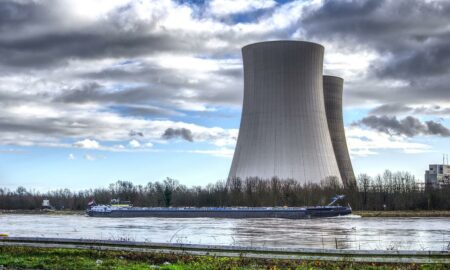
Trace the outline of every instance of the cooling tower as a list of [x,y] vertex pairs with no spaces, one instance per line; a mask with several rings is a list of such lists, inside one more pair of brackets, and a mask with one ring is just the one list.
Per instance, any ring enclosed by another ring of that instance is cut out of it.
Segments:
[[243,108],[238,139],[228,179],[238,177],[242,179],[249,177],[259,177],[265,179],[269,179],[275,176],[282,179],[294,179],[302,183],[318,183],[325,178],[333,176],[341,179],[328,128],[324,103],[322,74],[324,47],[315,43],[296,41],[274,41],[251,44],[242,48],[244,71],[244,95]]
[[328,126],[333,146],[340,173],[341,178],[345,187],[356,187],[356,181],[348,151],[345,134],[342,109],[343,79],[335,76],[323,76],[323,85],[325,104],[325,108],[328,122]]

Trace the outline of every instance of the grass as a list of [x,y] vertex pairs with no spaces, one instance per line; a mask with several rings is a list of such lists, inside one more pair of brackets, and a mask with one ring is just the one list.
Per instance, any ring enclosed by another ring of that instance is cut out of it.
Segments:
[[293,260],[274,260],[239,258],[223,258],[208,256],[197,256],[168,254],[110,251],[81,250],[73,249],[40,248],[18,247],[0,247],[0,269],[109,269],[125,269],[136,270],[151,269],[174,270],[193,270],[202,269],[206,270],[221,269],[227,270],[228,269],[269,269],[273,270],[280,269],[312,270],[317,269],[362,269],[374,270],[379,269],[387,270],[402,269],[415,270],[421,269],[432,270],[449,269],[448,265],[391,264],[377,264],[342,262],[303,261]]

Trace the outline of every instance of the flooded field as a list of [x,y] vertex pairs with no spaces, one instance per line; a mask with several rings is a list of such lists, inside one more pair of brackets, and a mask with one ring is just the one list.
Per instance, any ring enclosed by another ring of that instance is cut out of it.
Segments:
[[361,218],[357,216],[306,220],[266,219],[218,219],[206,218],[184,219],[140,218],[95,218],[77,215],[58,216],[50,215],[28,215],[9,214],[0,216],[0,233],[6,233],[11,236],[55,237],[68,238],[104,239],[174,243],[207,244],[276,247],[291,247],[355,249],[400,250],[450,250],[450,218]]

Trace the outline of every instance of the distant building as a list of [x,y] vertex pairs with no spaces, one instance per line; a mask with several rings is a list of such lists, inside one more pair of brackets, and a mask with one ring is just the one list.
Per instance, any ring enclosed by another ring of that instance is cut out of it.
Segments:
[[44,199],[42,203],[42,209],[53,209],[52,205],[51,205],[49,200],[48,199]]
[[430,165],[429,166],[429,170],[426,170],[425,175],[425,183],[426,187],[433,188],[441,188],[445,186],[450,188],[450,165],[440,164],[432,164]]

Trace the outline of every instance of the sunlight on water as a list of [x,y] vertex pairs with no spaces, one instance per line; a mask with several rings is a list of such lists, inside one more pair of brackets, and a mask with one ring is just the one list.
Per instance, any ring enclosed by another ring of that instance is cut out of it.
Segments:
[[362,218],[356,215],[352,215],[344,217],[304,220],[272,219],[221,219],[205,218],[183,219],[143,218],[98,218],[76,215],[61,216],[43,215],[0,215],[0,233],[6,233],[12,236],[56,237],[69,238],[104,239],[176,243],[231,245],[247,246],[325,248],[356,249],[401,250],[450,250],[450,218]]
[[348,215],[342,216],[335,217],[335,218],[346,219],[350,219],[361,218],[361,216],[352,214]]

